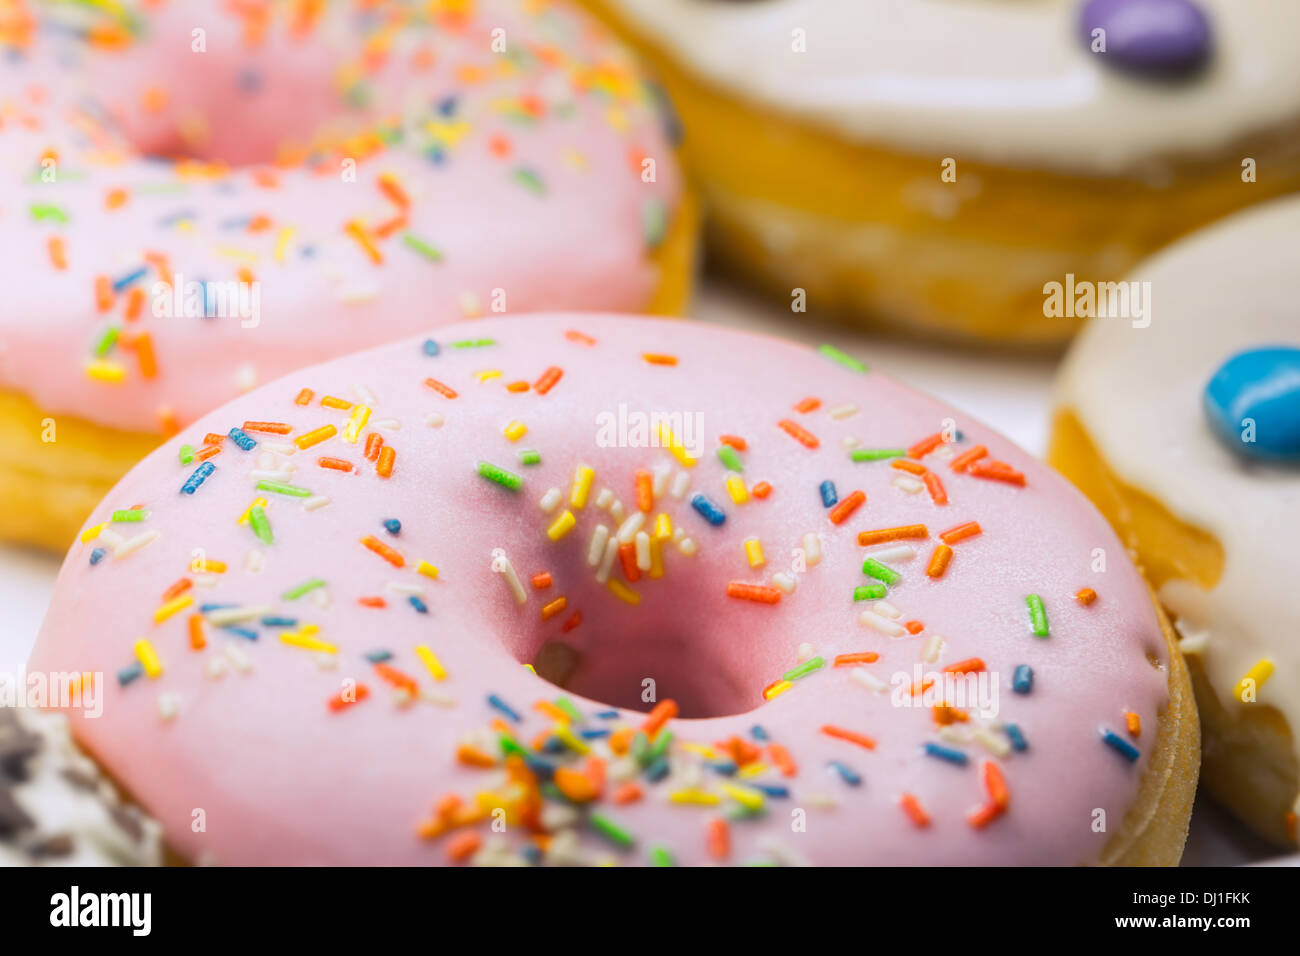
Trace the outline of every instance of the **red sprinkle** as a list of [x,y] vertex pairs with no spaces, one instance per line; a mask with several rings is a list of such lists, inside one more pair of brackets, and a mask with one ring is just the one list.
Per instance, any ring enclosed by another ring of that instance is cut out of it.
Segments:
[[531,581],[535,589],[541,590],[550,587],[553,582],[552,575],[548,572],[541,572],[532,576]]
[[1003,461],[978,461],[969,466],[968,473],[981,478],[1000,481],[1015,485],[1022,486],[1026,484],[1025,475]]
[[951,664],[944,668],[944,673],[976,673],[985,670],[985,664],[981,658],[970,658]]
[[342,690],[328,701],[329,709],[336,712],[343,710],[364,700],[369,696],[369,690],[366,684],[357,683],[351,697],[348,696],[346,690]]
[[904,793],[900,798],[900,806],[912,822],[918,827],[924,828],[929,826],[931,821],[928,815],[916,797],[910,793]]
[[743,452],[747,450],[747,443],[744,438],[728,434],[719,436],[719,441],[723,444],[728,445],[739,451]]
[[820,399],[813,397],[809,397],[800,401],[794,406],[794,410],[801,413],[809,413],[818,409],[821,405]]
[[1093,588],[1086,587],[1081,589],[1076,593],[1075,597],[1077,601],[1085,606],[1092,604],[1098,597],[1097,593]]
[[545,394],[551,390],[560,380],[563,374],[562,369],[553,366],[546,369],[532,387],[540,394]]
[[772,490],[772,486],[767,481],[760,481],[749,490],[752,496],[760,499],[764,499],[768,497]]
[[988,452],[986,447],[982,445],[978,445],[955,457],[950,463],[950,467],[953,471],[960,472],[964,471],[968,466],[982,458],[987,456]]
[[732,581],[727,584],[727,596],[767,604],[777,604],[781,597],[781,591],[775,587],[758,585],[737,581]]

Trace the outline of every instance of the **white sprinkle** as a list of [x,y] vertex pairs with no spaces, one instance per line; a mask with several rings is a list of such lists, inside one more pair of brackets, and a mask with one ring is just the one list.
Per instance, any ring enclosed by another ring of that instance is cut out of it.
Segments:
[[401,421],[391,418],[385,418],[370,421],[372,427],[388,431],[399,431],[401,428]]
[[937,661],[944,646],[946,639],[939,634],[933,634],[928,639],[922,651],[921,660],[924,663],[933,663]]
[[888,636],[895,637],[906,635],[907,631],[903,626],[870,611],[865,610],[860,613],[860,623],[877,632]]
[[672,463],[660,462],[654,466],[652,473],[652,487],[653,495],[656,499],[660,499],[665,495],[673,469]]
[[462,291],[458,298],[458,303],[463,316],[470,318],[476,317],[482,314],[481,304],[477,295],[473,292],[469,290]]
[[296,445],[291,442],[285,442],[270,440],[262,440],[261,444],[264,449],[278,455],[287,456],[292,456],[298,450]]
[[815,654],[816,648],[812,643],[804,642],[798,645],[796,653],[796,663],[802,663],[812,658]]
[[111,529],[105,529],[100,532],[97,540],[103,545],[112,550],[117,548],[125,539],[121,534]]
[[687,536],[682,538],[678,543],[678,548],[680,553],[686,556],[692,556],[697,553],[698,547],[696,543],[691,537]]
[[210,679],[217,680],[225,676],[227,668],[225,659],[216,655],[212,655],[207,658],[205,669],[206,676]]
[[609,510],[611,517],[615,523],[620,524],[625,520],[626,512],[624,506],[620,500],[615,499],[610,505]]
[[610,538],[605,545],[605,550],[596,572],[596,578],[597,582],[603,584],[607,582],[618,550],[618,544],[616,539]]
[[337,655],[323,652],[312,655],[319,670],[335,670],[338,666],[338,660]]
[[807,858],[782,842],[768,836],[759,839],[757,845],[760,850],[773,858],[783,866],[806,867],[811,865]]
[[595,501],[597,508],[604,510],[609,508],[615,500],[614,492],[606,487],[602,487],[597,494]]
[[539,506],[542,511],[549,514],[555,510],[559,505],[562,499],[562,494],[559,488],[553,486],[543,495],[539,501]]
[[883,563],[904,562],[913,559],[916,554],[915,549],[909,545],[901,544],[888,546],[878,550],[866,552],[864,556],[872,558]]
[[979,728],[973,732],[972,736],[974,740],[995,756],[1004,757],[1008,756],[1011,750],[1011,746],[1006,738],[985,728]]
[[779,572],[772,575],[771,579],[773,584],[787,594],[792,594],[795,590],[797,586],[797,578],[784,572]]
[[967,745],[970,741],[970,736],[963,731],[952,725],[948,725],[940,728],[937,732],[938,737],[946,742],[962,745]]
[[859,409],[856,405],[850,404],[843,404],[832,408],[827,412],[831,418],[836,420],[840,420],[851,417],[857,413]]
[[821,558],[821,548],[819,536],[814,532],[809,532],[804,535],[802,541],[805,563],[806,567],[812,567],[817,565]]
[[676,473],[672,481],[670,492],[671,497],[677,500],[682,500],[685,496],[689,488],[691,479],[690,473],[683,469],[679,469]]
[[651,566],[650,539],[648,533],[644,531],[638,531],[634,537],[635,545],[636,565],[640,571],[649,571]]
[[220,581],[220,576],[216,574],[205,574],[194,575],[193,580],[194,586],[202,588],[210,588],[216,585]]
[[603,523],[597,525],[593,531],[592,537],[589,546],[587,561],[590,566],[594,567],[598,565],[605,550],[606,544],[609,539],[609,528]]
[[225,655],[237,671],[242,674],[248,674],[252,669],[252,661],[244,651],[234,643],[227,643],[224,648]]
[[492,566],[493,570],[499,572],[505,581],[516,603],[520,605],[526,603],[527,594],[511,562],[502,549],[494,549]]
[[377,284],[358,281],[338,288],[336,292],[337,299],[346,304],[357,304],[376,300],[380,295],[380,289]]
[[377,398],[367,387],[359,383],[354,383],[351,387],[353,392],[360,400],[364,404],[372,408],[377,404]]
[[386,583],[385,587],[389,592],[394,593],[420,596],[423,597],[426,593],[426,589],[421,585],[410,582],[397,581],[393,580]]
[[920,492],[924,487],[923,482],[909,475],[897,475],[891,483],[894,487],[898,488],[906,493],[913,494]]
[[320,587],[311,591],[307,596],[307,600],[313,605],[319,608],[327,608],[330,604],[330,590],[326,587]]
[[274,469],[276,465],[275,455],[265,449],[264,443],[262,446],[263,450],[258,453],[256,460],[258,469]]
[[425,415],[424,421],[429,427],[440,428],[445,422],[445,417],[441,412],[435,411],[431,411]]
[[331,499],[327,496],[321,495],[313,495],[304,499],[302,503],[303,510],[308,511],[314,511],[330,503]]
[[616,533],[616,538],[621,545],[632,542],[637,534],[643,527],[645,520],[645,513],[637,511],[623,520]]
[[176,717],[179,711],[180,699],[176,693],[172,692],[162,692],[158,698],[158,708],[160,717],[165,721],[171,721]]
[[247,473],[246,477],[255,482],[265,479],[275,481],[284,480],[294,469],[291,467],[267,470],[261,469],[252,469]]
[[143,532],[116,545],[112,553],[114,558],[126,557],[142,549],[160,536],[160,532],[156,530],[151,530]]
[[844,436],[841,440],[841,446],[847,450],[851,450],[858,447],[861,443],[859,439],[853,436]]
[[809,805],[819,809],[835,809],[838,805],[838,801],[828,794],[823,792],[808,793],[804,798],[804,802]]
[[263,568],[265,561],[265,553],[260,549],[251,549],[246,553],[244,562],[245,570],[252,572],[258,572]]
[[211,626],[222,627],[273,614],[274,609],[272,605],[248,605],[248,606],[228,608],[219,608],[207,612],[206,617]]
[[886,601],[881,600],[874,603],[872,610],[885,617],[896,620],[902,616],[902,612],[897,607]]
[[866,667],[853,667],[850,671],[850,679],[873,693],[881,693],[887,690],[888,685],[876,677]]

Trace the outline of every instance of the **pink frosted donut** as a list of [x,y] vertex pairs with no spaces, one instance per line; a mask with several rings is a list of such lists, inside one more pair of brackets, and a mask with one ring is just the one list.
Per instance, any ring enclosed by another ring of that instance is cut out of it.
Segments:
[[[582,314],[473,321],[295,373],[210,413],[141,463],[103,502],[66,560],[30,669],[103,672],[103,717],[73,721],[77,737],[161,824],[183,858],[238,864],[415,864],[469,861],[885,864],[1176,862],[1195,784],[1198,732],[1185,678],[1142,581],[1101,516],[1063,480],[995,433],[839,354],[701,325]],[[192,449],[204,432],[226,435],[216,456],[200,463]]]
[[[0,29],[0,237],[0,286],[0,411],[20,416],[32,448],[0,456],[0,488],[7,468],[35,470],[51,459],[36,437],[46,417],[145,437],[144,448],[224,401],[298,367],[465,317],[550,308],[678,312],[686,295],[691,228],[660,102],[621,47],[567,4],[506,0],[438,4],[385,0],[185,2],[137,2],[113,18],[99,5],[54,4],[8,15]],[[95,499],[143,452],[136,443]],[[79,441],[70,424],[61,441]],[[71,518],[79,524],[94,498]]]

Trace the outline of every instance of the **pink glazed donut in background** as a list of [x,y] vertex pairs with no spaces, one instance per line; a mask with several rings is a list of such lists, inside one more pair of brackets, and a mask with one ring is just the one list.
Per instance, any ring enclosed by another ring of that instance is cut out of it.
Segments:
[[688,295],[694,237],[692,207],[679,178],[665,105],[624,50],[585,15],[562,2],[345,0],[135,0],[118,4],[6,4],[0,19],[0,311],[0,537],[64,550],[96,500],[164,437],[224,401],[299,367],[474,315],[565,308],[682,314]]
[[[839,353],[701,325],[588,314],[553,314],[471,321],[293,373],[204,416],[137,466],[99,506],[66,560],[29,669],[98,674],[104,703],[100,719],[71,718],[77,739],[161,826],[180,860],[231,864],[664,863],[963,864],[1174,864],[1180,857],[1196,781],[1200,737],[1186,673],[1145,585],[1101,515],[1061,478],[991,430]],[[219,451],[203,461],[194,452],[206,439]]]

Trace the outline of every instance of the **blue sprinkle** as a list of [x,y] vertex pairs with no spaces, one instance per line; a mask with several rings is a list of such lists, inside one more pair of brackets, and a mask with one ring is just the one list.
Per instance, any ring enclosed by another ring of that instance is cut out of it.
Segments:
[[232,427],[229,431],[228,436],[244,451],[249,451],[256,447],[257,441],[250,436],[240,428],[236,427]]
[[666,777],[669,773],[670,769],[668,761],[665,756],[660,756],[653,761],[645,770],[645,774],[648,780],[652,783],[657,783]]
[[416,595],[409,595],[408,600],[409,602],[416,611],[421,614],[428,614],[428,609],[427,605],[422,599]]
[[819,488],[822,502],[824,507],[830,508],[837,504],[838,500],[837,492],[834,483],[830,480],[826,480],[821,483]]
[[425,153],[427,158],[436,165],[442,165],[445,155],[442,149],[437,146],[431,146]]
[[526,752],[523,756],[523,759],[528,768],[536,775],[544,780],[549,780],[553,777],[555,770],[555,765],[550,761],[544,759],[530,752]]
[[964,752],[928,741],[924,746],[926,754],[960,766],[966,765],[969,758]]
[[522,717],[501,698],[495,694],[490,694],[487,699],[489,705],[500,712],[511,720],[516,723],[522,722]]
[[215,466],[209,461],[205,461],[200,464],[184,483],[181,489],[182,493],[192,495],[215,470]]
[[826,765],[831,769],[835,771],[842,779],[845,783],[851,786],[856,787],[861,784],[861,776],[855,771],[840,761],[836,760],[832,760]]
[[541,749],[548,753],[562,753],[567,749],[565,744],[557,736],[550,736],[545,741]]
[[443,116],[448,117],[455,115],[458,105],[458,101],[456,97],[452,96],[448,96],[439,101],[436,107],[437,111]]
[[746,786],[759,791],[769,798],[787,798],[789,795],[789,788],[783,785],[757,782],[748,779],[745,783]]
[[1114,732],[1103,728],[1102,737],[1103,742],[1119,753],[1130,762],[1136,762],[1140,755],[1139,751],[1127,741]]
[[383,663],[392,659],[394,655],[391,651],[384,649],[381,649],[369,652],[364,655],[365,659],[372,663]]
[[383,520],[383,525],[386,531],[392,535],[398,535],[401,530],[401,524],[400,520],[393,518]]
[[751,735],[755,740],[766,741],[770,740],[770,737],[766,730],[760,725],[755,725],[750,728]]
[[427,339],[423,342],[422,349],[425,355],[432,357],[440,354],[440,348],[436,342],[432,339]]
[[1033,672],[1031,666],[1022,664],[1016,667],[1013,676],[1013,689],[1016,693],[1023,694],[1031,693],[1033,681]]
[[1017,724],[1006,724],[1003,728],[1011,743],[1014,750],[1023,752],[1028,749],[1028,744]]
[[148,274],[148,266],[142,266],[137,269],[122,276],[113,282],[112,288],[115,293],[119,293],[133,285]]
[[226,626],[221,629],[227,632],[239,636],[255,642],[258,638],[257,632],[249,629],[232,626]]
[[104,558],[107,553],[105,549],[101,547],[97,547],[92,550],[90,557],[90,565],[93,566],[99,563]]
[[271,616],[261,618],[261,625],[268,627],[296,627],[297,623],[297,619],[287,617]]
[[595,717],[602,719],[616,719],[620,716],[619,711],[611,709],[612,710],[605,710],[596,712]]
[[691,506],[713,526],[721,525],[725,520],[725,515],[718,506],[701,493],[697,493],[691,500]]
[[200,612],[206,614],[212,611],[229,608],[238,606],[233,603],[204,603],[199,606]]
[[734,776],[738,769],[737,765],[734,761],[726,760],[719,760],[708,764],[715,772],[727,776]]
[[144,675],[143,666],[138,662],[136,662],[120,670],[117,674],[119,685],[124,686]]
[[531,843],[525,843],[522,848],[521,853],[528,862],[533,865],[541,865],[543,858],[543,851],[538,845]]
[[582,739],[587,740],[603,738],[610,736],[611,732],[609,728],[591,728],[579,730],[579,735]]

